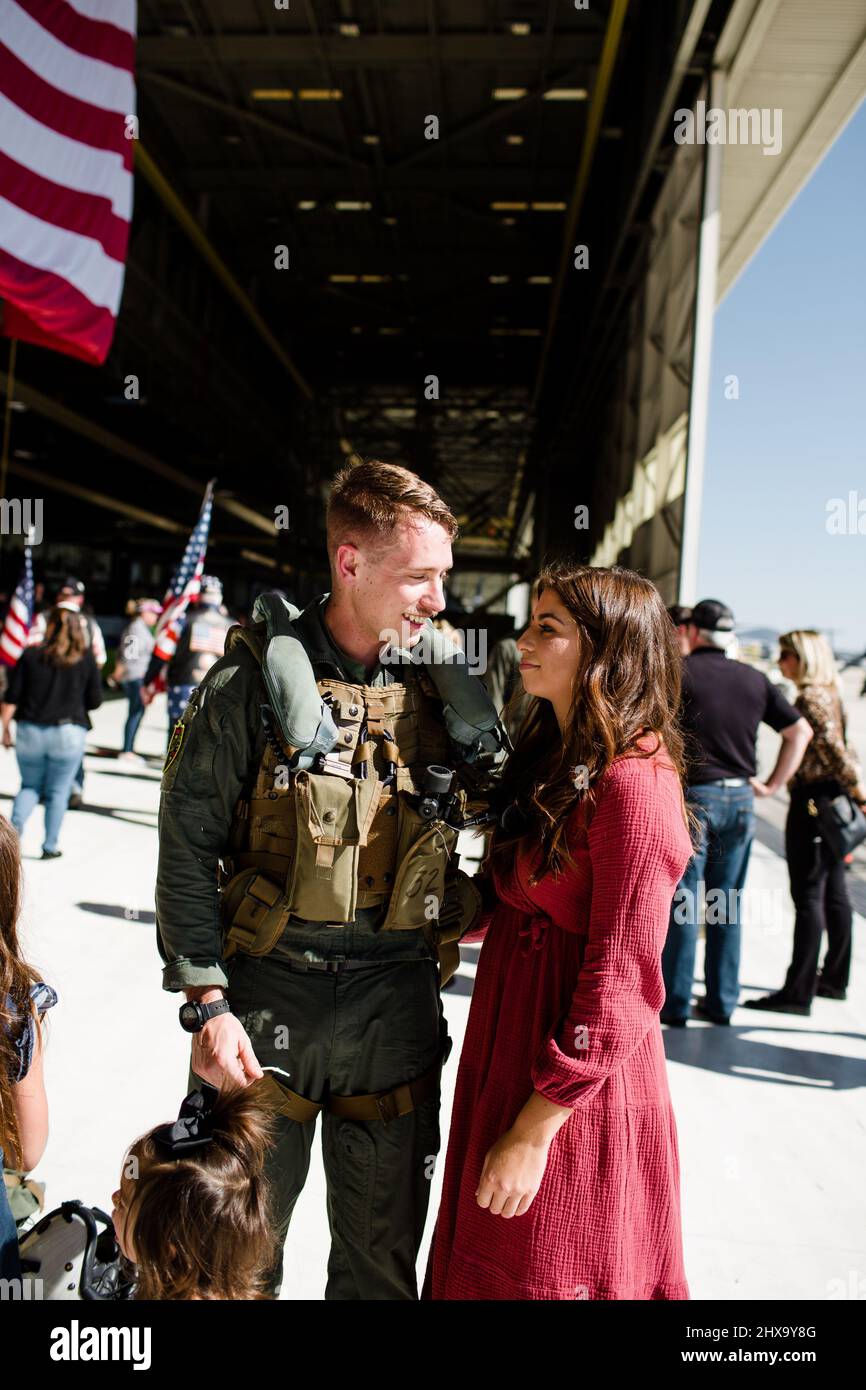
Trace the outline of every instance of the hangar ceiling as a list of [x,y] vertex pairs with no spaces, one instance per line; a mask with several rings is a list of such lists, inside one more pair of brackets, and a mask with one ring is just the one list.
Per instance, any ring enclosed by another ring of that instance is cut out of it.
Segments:
[[[587,362],[602,381],[598,329],[634,278],[656,197],[675,153],[670,126],[659,129],[658,113],[665,100],[688,105],[704,76],[731,0],[605,0],[582,9],[561,0],[290,0],[140,0],[135,208],[126,281],[114,346],[105,367],[93,368],[22,343],[18,353],[12,468],[33,481],[53,477],[64,531],[84,544],[174,555],[207,477],[217,474],[219,492],[213,527],[214,565],[241,567],[244,549],[301,573],[321,568],[322,497],[337,466],[352,452],[407,463],[438,487],[460,518],[460,563],[507,572],[514,566],[519,526],[553,440],[564,429],[591,437],[598,411],[590,395],[574,419],[576,365]],[[274,507],[289,505],[293,531],[282,543],[273,530]],[[588,267],[572,264],[577,242],[588,247]]]

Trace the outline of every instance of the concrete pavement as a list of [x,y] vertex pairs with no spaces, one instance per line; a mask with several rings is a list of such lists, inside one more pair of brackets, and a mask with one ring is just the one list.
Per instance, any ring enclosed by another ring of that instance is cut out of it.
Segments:
[[[736,1011],[730,1029],[696,1022],[684,1030],[663,1030],[681,1152],[686,1269],[694,1299],[866,1298],[866,1228],[863,1174],[866,1169],[866,940],[863,917],[855,918],[855,964],[847,1002],[816,999],[810,1018]],[[126,1145],[145,1128],[174,1116],[186,1089],[188,1043],[176,1020],[179,997],[162,992],[152,924],[159,772],[165,740],[165,700],[149,709],[137,744],[151,764],[130,770],[96,750],[119,748],[126,703],[111,698],[95,714],[87,761],[86,810],[68,813],[61,834],[62,859],[41,862],[42,809],[31,820],[24,835],[25,897],[22,930],[27,954],[59,992],[60,1004],[52,1012],[45,1060],[52,1136],[35,1176],[46,1182],[48,1209],[73,1196],[109,1209]],[[754,846],[746,902],[742,973],[743,997],[780,987],[788,961],[793,917],[784,863],[770,845],[782,802],[760,808],[767,831]],[[307,1186],[297,1205],[287,1246],[284,1299],[319,1299],[323,1296],[328,1247],[324,1176],[317,1142]],[[438,1199],[453,1089],[479,947],[467,947],[456,985],[444,998],[455,1047],[444,1075],[442,1119],[443,1143],[419,1267],[422,1278]],[[844,677],[854,743],[866,757],[866,700],[858,700],[859,672]],[[8,815],[18,778],[14,754],[4,750],[0,763],[0,808]],[[761,739],[761,773],[768,773],[775,740]]]

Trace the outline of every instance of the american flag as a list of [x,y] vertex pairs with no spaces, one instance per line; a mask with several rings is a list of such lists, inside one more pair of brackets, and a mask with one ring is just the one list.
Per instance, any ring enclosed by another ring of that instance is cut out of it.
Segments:
[[34,615],[34,587],[31,552],[29,547],[24,548],[24,569],[20,580],[11,599],[0,638],[0,659],[6,666],[14,666],[19,659],[23,650],[28,644],[28,638]]
[[191,535],[181,562],[174,574],[163,601],[163,610],[158,621],[153,659],[164,664],[170,661],[176,650],[185,614],[190,602],[199,595],[204,567],[213,502],[214,478],[208,482],[197,524]]
[[134,78],[136,0],[0,0],[0,295],[4,335],[38,344],[96,364],[103,364],[110,349],[122,292],[133,197],[133,142],[136,98]]

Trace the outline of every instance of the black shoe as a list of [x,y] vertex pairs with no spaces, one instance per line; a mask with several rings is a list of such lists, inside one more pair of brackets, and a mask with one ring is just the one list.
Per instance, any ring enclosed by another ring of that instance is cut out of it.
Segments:
[[693,1007],[694,1013],[698,1018],[708,1021],[720,1026],[730,1026],[730,1017],[712,1013],[708,1010],[702,1002],[696,1002]]
[[790,1013],[805,1016],[810,1016],[811,1010],[811,1004],[799,1004],[789,1001],[783,993],[779,991],[762,997],[745,1001],[743,1007],[764,1010]]
[[660,1016],[660,1024],[672,1027],[684,1027],[687,1025],[688,1019],[684,1017],[680,1018],[666,1016],[662,1014]]
[[80,809],[84,806],[83,795],[80,793],[72,792],[69,798],[67,809]]
[[847,990],[844,988],[838,988],[819,981],[816,988],[816,994],[820,996],[838,1000],[843,1000],[847,999]]
[[44,860],[52,860],[61,857],[62,852],[58,850],[47,850],[43,849],[41,857]]

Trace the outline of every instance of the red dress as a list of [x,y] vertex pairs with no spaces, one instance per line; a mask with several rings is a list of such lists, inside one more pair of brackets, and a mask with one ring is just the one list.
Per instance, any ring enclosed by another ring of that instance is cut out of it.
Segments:
[[[678,1139],[668,1085],[659,1014],[665,997],[661,966],[672,898],[692,851],[682,816],[679,779],[661,749],[653,758],[619,757],[602,777],[587,832],[581,803],[569,822],[569,847],[579,867],[529,885],[534,859],[524,853],[504,879],[492,876],[500,903],[465,940],[484,938],[458,1071],[442,1194],[422,1296],[425,1300],[673,1300],[690,1298],[682,1252]],[[507,1219],[478,1206],[475,1196],[485,1156],[518,1115],[533,1090],[575,1111],[552,1139],[542,1184],[525,1214]]]

